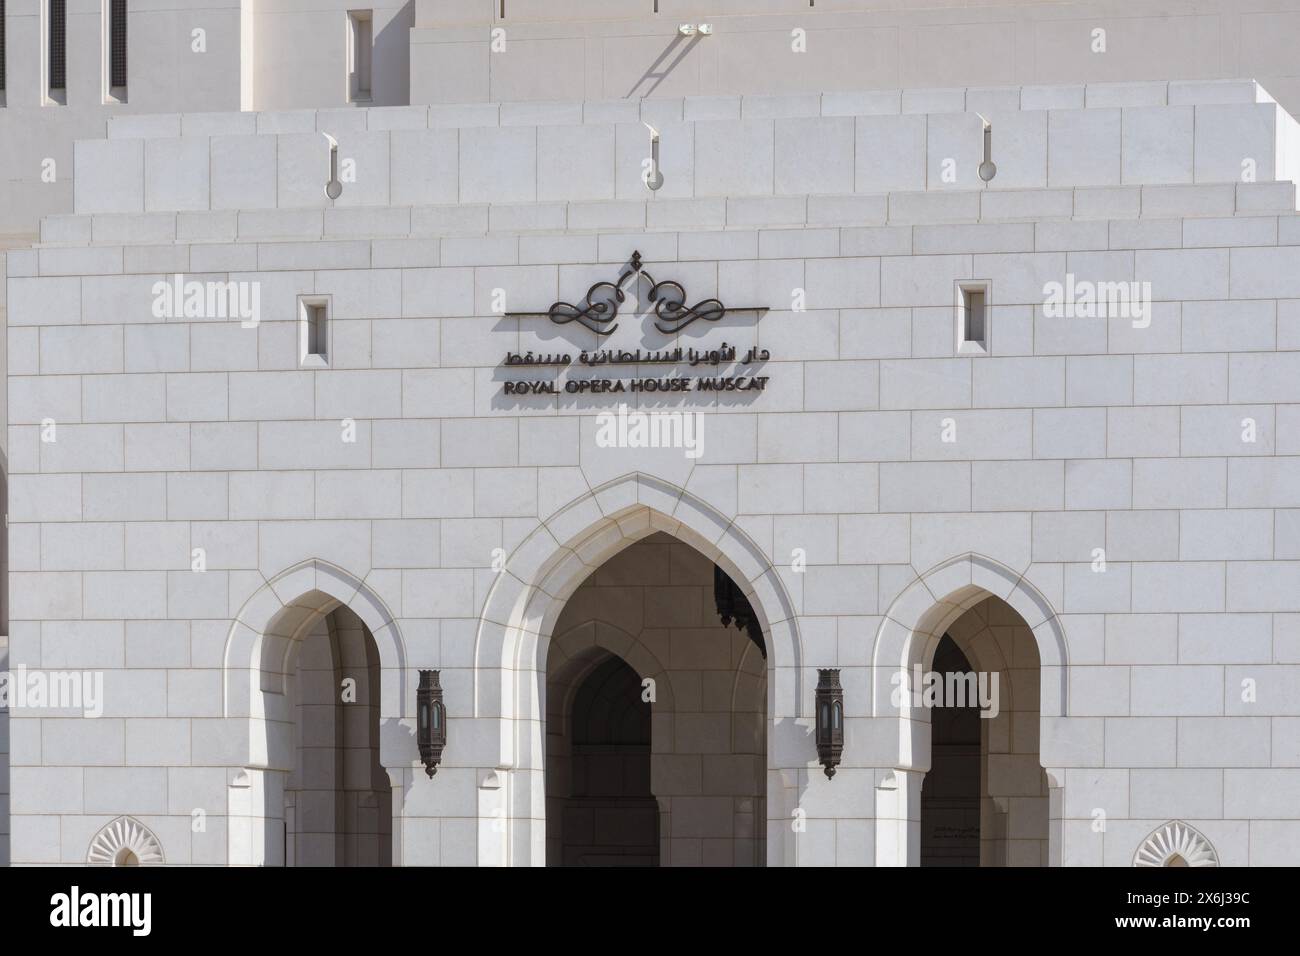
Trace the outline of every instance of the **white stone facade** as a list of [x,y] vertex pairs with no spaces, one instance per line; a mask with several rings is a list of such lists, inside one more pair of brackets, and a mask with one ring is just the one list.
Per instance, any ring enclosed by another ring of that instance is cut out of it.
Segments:
[[[1251,80],[1137,82],[717,95],[469,103],[119,116],[76,146],[74,211],[42,218],[36,244],[7,254],[9,670],[102,674],[102,715],[13,706],[8,714],[9,854],[13,863],[526,865],[655,861],[663,865],[912,865],[946,860],[995,865],[1286,865],[1300,845],[1300,126]],[[1000,688],[996,715],[964,727],[896,690],[952,649]],[[449,719],[446,753],[430,778],[415,745],[419,670],[439,669]],[[840,670],[845,746],[833,778],[817,763],[815,691],[821,668]],[[608,417],[621,407],[691,431],[687,447],[645,447]],[[552,308],[622,278],[617,329]],[[718,620],[716,574],[746,593],[762,641]],[[187,281],[258,305],[250,316],[163,300]],[[655,280],[707,313],[686,323],[655,307]],[[647,189],[648,123],[657,131],[662,188]],[[983,118],[991,124],[996,177],[982,183]],[[968,290],[983,291],[983,332],[966,328]],[[645,686],[648,711],[615,709],[624,688]],[[329,199],[330,139],[336,140],[341,195]],[[707,392],[699,381],[728,376],[754,388]],[[602,351],[654,353],[601,367]],[[683,392],[629,386],[677,379]]]
[[[1112,103],[1102,87],[1091,105],[1142,106],[1164,103],[1163,84],[1254,77],[1292,114],[1300,113],[1300,77],[1290,40],[1300,28],[1300,1],[1257,0],[1244,9],[1237,0],[1075,0],[1035,0],[917,5],[907,0],[470,0],[369,0],[365,8],[347,0],[319,0],[309,5],[278,0],[175,0],[164,7],[127,2],[127,87],[116,90],[109,84],[108,0],[56,0],[66,4],[67,79],[64,90],[50,91],[48,54],[53,0],[4,0],[5,53],[0,105],[0,248],[31,236],[40,217],[72,211],[75,140],[102,137],[106,123],[116,117],[174,111],[323,109],[405,105],[701,98],[695,109],[712,112],[708,99],[738,95],[874,91],[866,111],[947,112],[994,107],[994,101],[965,102],[965,88],[988,93],[1010,86],[1030,86],[1037,108],[1082,107],[1083,83],[1137,83]],[[350,18],[355,13],[369,16],[370,82],[367,96],[353,90]],[[188,134],[209,135],[204,117],[190,115]],[[679,35],[682,23],[712,26],[711,34]]]

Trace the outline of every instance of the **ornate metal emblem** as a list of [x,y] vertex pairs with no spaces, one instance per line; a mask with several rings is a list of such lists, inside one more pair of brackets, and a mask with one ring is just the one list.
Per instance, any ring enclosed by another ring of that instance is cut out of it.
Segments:
[[627,300],[625,289],[629,281],[643,278],[649,285],[647,301],[653,304],[655,329],[666,334],[675,334],[699,319],[715,323],[729,312],[750,311],[765,313],[768,308],[754,306],[726,308],[718,298],[708,298],[688,306],[685,289],[680,283],[671,280],[657,281],[644,268],[639,251],[635,251],[615,282],[599,281],[590,287],[582,303],[576,305],[562,300],[555,303],[545,312],[507,312],[506,316],[519,317],[546,315],[554,324],[566,324],[575,321],[598,335],[609,335],[619,327],[614,321],[618,314],[620,304]]

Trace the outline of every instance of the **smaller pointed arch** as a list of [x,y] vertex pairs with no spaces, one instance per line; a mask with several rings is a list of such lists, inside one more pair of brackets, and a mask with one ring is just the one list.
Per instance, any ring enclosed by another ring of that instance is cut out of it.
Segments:
[[[345,605],[363,621],[375,642],[383,671],[405,672],[406,649],[394,617],[382,598],[360,578],[322,559],[307,559],[270,577],[246,600],[232,621],[223,655],[224,717],[264,716],[257,701],[262,690],[282,694],[284,670],[291,644],[320,618]],[[405,712],[405,683],[397,681],[395,701],[385,703],[382,717],[398,718]]]
[[1068,716],[1068,647],[1058,615],[1048,598],[1025,575],[989,557],[970,552],[947,560],[920,574],[898,594],[887,610],[877,632],[872,658],[874,674],[872,716],[892,716],[890,703],[895,675],[921,661],[925,647],[937,641],[964,612],[990,596],[1001,598],[1017,612],[1034,635],[1043,675],[1041,713],[1048,717]]

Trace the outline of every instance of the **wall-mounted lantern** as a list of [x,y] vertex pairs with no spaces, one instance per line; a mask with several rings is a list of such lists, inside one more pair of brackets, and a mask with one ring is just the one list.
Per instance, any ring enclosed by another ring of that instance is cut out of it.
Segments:
[[443,690],[439,683],[439,670],[420,670],[417,694],[417,739],[420,756],[430,778],[435,774],[447,740],[446,710],[443,701]]
[[819,678],[815,693],[816,705],[816,743],[819,759],[828,778],[832,778],[836,772],[835,767],[840,763],[844,745],[843,712],[843,690],[839,679],[840,669],[818,669]]

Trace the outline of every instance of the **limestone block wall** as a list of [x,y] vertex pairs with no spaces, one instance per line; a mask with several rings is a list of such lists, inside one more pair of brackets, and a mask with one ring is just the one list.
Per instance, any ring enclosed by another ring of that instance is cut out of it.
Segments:
[[[444,103],[805,92],[866,89],[929,89],[973,85],[991,87],[1161,80],[1213,80],[1233,76],[1258,76],[1291,112],[1300,109],[1300,90],[1289,39],[1300,26],[1300,11],[1292,0],[1264,0],[1244,8],[1233,0],[1128,0],[1011,0],[918,4],[897,0],[609,0],[416,0],[415,28],[410,33],[411,103]],[[678,36],[680,23],[713,25],[713,35]]]
[[[1104,0],[1067,4],[1034,0],[984,5],[927,6],[871,0],[766,0],[762,3],[629,0],[500,3],[495,0],[428,0],[357,8],[350,5],[184,0],[163,10],[132,7],[128,18],[129,85],[125,103],[106,90],[102,8],[96,3],[70,4],[68,16],[69,82],[64,104],[49,99],[43,77],[43,0],[20,0],[6,5],[7,74],[0,110],[0,237],[31,236],[40,217],[71,209],[73,141],[100,136],[106,119],[160,111],[355,109],[348,86],[348,13],[368,9],[373,23],[371,105],[592,101],[633,107],[642,99],[873,90],[884,94],[867,112],[908,90],[913,99],[948,101],[967,87],[982,91],[1027,85],[1056,108],[1076,108],[1082,84],[1119,83],[1135,87],[1130,101],[1111,105],[1152,106],[1166,102],[1160,90],[1167,81],[1194,84],[1255,75],[1292,113],[1300,109],[1300,90],[1287,39],[1300,24],[1296,0],[1264,0],[1243,11],[1231,0],[1126,3]],[[679,36],[678,24],[709,22],[713,35]]]
[[[102,4],[97,2],[67,3],[67,89],[58,103],[49,96],[45,50],[48,4],[42,0],[10,0],[5,6],[6,46],[4,89],[0,97],[0,237],[34,236],[40,216],[72,210],[73,144],[77,138],[102,136],[110,115],[171,110],[229,110],[241,108],[241,3],[236,0],[179,0],[163,9],[129,8],[127,35],[128,84],[125,99],[109,95]],[[202,31],[203,52],[196,52],[194,30]]]
[[414,4],[405,0],[388,0],[360,5],[349,0],[307,5],[279,0],[245,1],[249,10],[246,20],[245,68],[251,73],[251,97],[243,109],[269,110],[312,107],[343,107],[350,102],[347,73],[348,51],[347,17],[349,11],[369,11],[372,23],[371,86],[367,105],[386,106],[409,103],[409,71],[410,31],[414,21]]
[[[1050,780],[1052,863],[1129,865],[1143,838],[1173,818],[1197,827],[1224,863],[1287,864],[1300,844],[1300,712],[1300,228],[1293,182],[1240,182],[1239,156],[1227,155],[1215,182],[1195,179],[1191,182],[1051,182],[1037,188],[774,194],[773,184],[716,166],[716,194],[608,200],[577,190],[545,201],[506,172],[501,196],[458,193],[434,206],[375,193],[367,208],[279,208],[305,179],[266,159],[243,175],[257,208],[146,210],[143,172],[129,213],[82,204],[80,215],[47,219],[39,247],[7,256],[12,665],[103,671],[106,709],[99,719],[15,711],[9,720],[14,861],[79,862],[93,833],[119,813],[146,819],[174,864],[247,860],[252,806],[265,797],[237,687],[250,668],[231,658],[284,602],[307,614],[324,593],[353,608],[375,636],[381,660],[381,758],[393,782],[395,862],[457,864],[536,860],[536,752],[546,712],[511,708],[538,679],[536,657],[500,664],[515,605],[501,609],[512,580],[550,584],[549,568],[602,557],[653,528],[723,552],[756,595],[774,638],[768,674],[768,863],[872,863],[896,859],[881,793],[925,769],[900,749],[900,715],[889,710],[890,636],[990,593],[1006,598],[1034,634],[1040,656],[1039,760]],[[722,346],[770,350],[761,395],[630,396],[634,410],[700,412],[706,440],[699,459],[674,448],[603,447],[595,416],[618,405],[607,396],[565,391],[590,370],[533,369],[558,392],[507,396],[505,353]],[[692,298],[769,308],[661,334],[631,302],[611,337],[500,310],[541,311],[618,275],[635,249],[656,278],[679,280]],[[155,284],[172,275],[258,284],[259,322],[154,313]],[[1049,315],[1043,289],[1070,276],[1090,282],[1150,283],[1151,322]],[[845,690],[847,750],[834,780],[819,769],[807,733],[816,668],[839,666]],[[441,668],[450,720],[449,746],[435,780],[426,778],[411,741],[416,668]],[[967,281],[989,283],[986,353],[958,350],[954,288]],[[305,368],[299,353],[298,295],[331,296],[329,363]],[[158,141],[211,158],[217,140],[183,134],[104,140],[134,177]],[[231,154],[279,150],[279,114],[259,118]],[[617,139],[617,124],[525,125],[523,156],[547,128]],[[537,170],[512,152],[496,152],[501,169]],[[409,111],[358,112],[370,126]],[[193,809],[208,810],[207,831],[191,832]],[[206,550],[206,571],[192,571],[193,548]],[[558,605],[527,626],[552,628]],[[120,192],[105,163],[102,196]],[[504,807],[507,837],[491,826]]]
[[[1295,181],[1300,175],[1298,125],[1252,81],[1214,84],[1162,84],[1036,89],[924,91],[543,104],[495,104],[386,110],[182,115],[114,119],[107,139],[77,144],[77,213],[105,213],[247,209],[538,203],[538,217],[559,201],[663,203],[669,199],[964,191],[974,202],[983,147],[981,113],[994,124],[992,155],[999,169],[988,191],[1131,185]],[[329,145],[322,132],[336,138],[344,192],[332,204],[323,191],[329,175]],[[652,149],[646,122],[659,131],[660,190],[647,190],[643,173]]]

